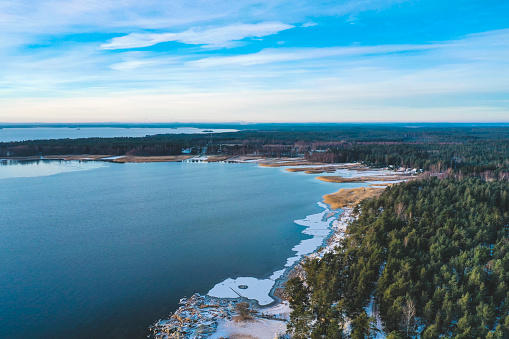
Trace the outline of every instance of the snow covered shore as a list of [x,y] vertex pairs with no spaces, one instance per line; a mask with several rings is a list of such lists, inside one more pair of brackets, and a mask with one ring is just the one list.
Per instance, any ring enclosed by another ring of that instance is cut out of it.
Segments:
[[[213,287],[205,296],[195,295],[200,304],[194,301],[190,304],[186,302],[172,317],[173,321],[160,321],[153,326],[154,336],[157,339],[184,338],[278,338],[286,329],[286,322],[291,311],[287,303],[278,298],[275,292],[279,289],[283,288],[288,276],[297,272],[300,265],[306,258],[321,258],[327,253],[334,251],[344,236],[348,225],[353,219],[352,208],[344,208],[340,210],[331,210],[326,204],[318,202],[323,211],[293,222],[304,227],[303,233],[312,237],[304,240],[293,248],[295,255],[289,258],[284,268],[275,272],[267,279],[259,279],[252,277],[229,278]],[[254,320],[248,323],[235,321],[235,303],[249,301],[252,307]],[[373,176],[385,183],[379,169],[368,172],[364,171],[363,176],[368,177]],[[192,316],[183,319],[180,315],[184,313]],[[357,175],[356,171],[350,171],[349,175]],[[267,314],[274,315],[267,318]]]
[[[182,305],[168,320],[160,320],[151,327],[153,338],[158,339],[189,338],[197,339],[206,338],[233,338],[238,337],[267,339],[276,338],[286,332],[286,322],[291,311],[286,301],[282,301],[273,295],[275,288],[283,286],[289,273],[306,258],[321,257],[326,253],[334,250],[343,236],[348,223],[351,219],[351,209],[347,209],[338,215],[338,211],[332,211],[324,204],[318,203],[325,211],[308,216],[304,219],[294,221],[300,225],[306,226],[305,233],[314,237],[304,240],[294,248],[295,256],[288,259],[285,269],[274,272],[269,279],[259,279],[248,277],[243,277],[235,279],[228,279],[217,285],[205,296],[195,294],[192,298],[180,300]],[[236,313],[235,308],[236,303],[249,301],[253,311],[253,320],[248,322],[239,322],[235,320]]]
[[266,306],[279,301],[272,293],[275,285],[279,280],[284,279],[293,266],[301,260],[303,256],[311,254],[324,244],[324,242],[331,232],[331,225],[337,212],[329,209],[327,205],[320,202],[317,204],[324,209],[322,212],[310,215],[303,219],[293,221],[298,225],[306,227],[302,232],[313,237],[302,241],[292,249],[295,253],[293,257],[288,258],[284,268],[274,272],[268,279],[259,279],[251,277],[240,277],[235,279],[229,278],[222,282],[215,285],[207,294],[210,296],[221,298],[233,298],[244,297],[252,300],[256,300],[260,306]]

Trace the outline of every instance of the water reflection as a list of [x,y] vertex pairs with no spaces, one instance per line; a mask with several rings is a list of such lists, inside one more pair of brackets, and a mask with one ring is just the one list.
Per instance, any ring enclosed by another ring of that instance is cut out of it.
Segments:
[[60,160],[47,160],[43,159],[23,160],[0,159],[0,180],[4,179],[26,177],[36,177],[53,175],[61,173],[89,170],[91,170],[107,166],[109,165],[105,163],[97,161],[88,161],[74,160],[70,161]]

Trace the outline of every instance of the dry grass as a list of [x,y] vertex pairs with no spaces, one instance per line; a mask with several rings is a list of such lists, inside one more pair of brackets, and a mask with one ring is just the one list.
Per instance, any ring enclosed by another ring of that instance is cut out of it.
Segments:
[[232,157],[228,156],[209,156],[208,155],[207,162],[218,162],[226,160]]
[[329,173],[334,173],[337,169],[341,169],[348,168],[350,167],[342,166],[326,166],[322,167],[295,167],[287,168],[286,171],[293,172],[304,172],[308,174],[318,174],[326,172]]
[[385,188],[393,185],[397,183],[377,183],[375,184],[371,184],[368,186],[374,187],[378,187]]
[[392,181],[407,180],[411,178],[411,176],[402,174],[400,175],[388,175],[366,176],[352,177],[330,176],[320,176],[316,177],[317,179],[328,182],[341,183],[359,183],[375,181]]
[[111,160],[114,162],[121,163],[135,163],[158,162],[176,162],[189,159],[195,156],[191,155],[180,155],[176,156],[127,156]]
[[321,173],[325,172],[332,173],[339,169],[343,169],[354,170],[359,171],[372,170],[362,165],[352,164],[345,164],[341,165],[333,165],[317,167],[292,167],[285,170],[292,172],[304,172],[310,174],[314,174]]
[[323,196],[324,202],[329,205],[330,205],[332,209],[337,209],[347,207],[354,207],[362,201],[362,200],[378,196],[383,192],[384,188],[378,187],[359,187],[361,188],[346,189],[342,189],[335,193],[330,194]]
[[109,157],[111,155],[68,155],[66,156],[45,156],[45,159],[56,160],[67,160],[65,161],[74,160],[98,160],[105,157]]
[[260,163],[260,166],[269,167],[279,167],[294,166],[313,165],[322,165],[322,163],[314,163],[303,160],[293,161],[286,161],[276,160],[279,162],[268,162]]

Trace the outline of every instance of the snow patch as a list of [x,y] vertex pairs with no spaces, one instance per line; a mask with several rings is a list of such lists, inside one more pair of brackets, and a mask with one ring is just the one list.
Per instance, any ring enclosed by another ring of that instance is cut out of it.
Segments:
[[[215,285],[207,294],[212,297],[225,298],[236,298],[240,296],[257,301],[262,306],[268,305],[276,300],[269,295],[277,279],[281,278],[287,269],[291,267],[300,260],[303,256],[311,254],[323,245],[324,241],[331,231],[331,224],[335,217],[336,213],[331,213],[327,205],[320,202],[318,204],[325,211],[307,216],[305,219],[293,221],[298,225],[306,227],[302,233],[312,236],[312,238],[303,240],[291,250],[296,252],[295,256],[288,258],[284,269],[276,271],[267,279],[259,279],[252,277],[240,277],[235,279],[229,278],[220,283]],[[246,285],[247,289],[239,289],[239,285]]]

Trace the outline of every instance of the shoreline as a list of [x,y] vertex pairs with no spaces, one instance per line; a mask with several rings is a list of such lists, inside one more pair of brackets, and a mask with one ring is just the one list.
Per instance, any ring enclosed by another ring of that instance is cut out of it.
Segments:
[[[234,279],[229,278],[215,285],[212,289],[207,292],[207,295],[220,298],[229,299],[235,299],[238,295],[254,301],[260,309],[269,307],[279,303],[281,300],[274,292],[283,285],[293,268],[301,262],[302,258],[313,253],[319,248],[325,245],[327,240],[332,235],[332,224],[336,217],[341,211],[331,210],[327,205],[322,202],[318,202],[317,205],[324,210],[320,212],[309,215],[302,219],[294,220],[294,224],[305,227],[301,232],[312,237],[304,239],[293,247],[294,255],[286,259],[286,263],[283,268],[272,272],[269,278],[261,279],[250,277],[238,277]],[[243,285],[244,289],[238,287]]]
[[[243,297],[214,296],[210,294],[213,289],[203,296],[194,294],[192,303],[185,299],[183,305],[166,320],[160,320],[151,326],[154,339],[163,339],[178,338],[180,334],[188,338],[219,338],[240,335],[255,337],[252,333],[271,333],[271,338],[286,331],[286,326],[291,310],[285,298],[284,283],[293,275],[303,275],[301,267],[302,262],[307,259],[320,258],[327,253],[334,251],[344,237],[347,230],[348,225],[352,220],[353,207],[359,203],[359,199],[352,201],[343,199],[343,201],[337,202],[335,207],[332,201],[327,204],[323,202],[316,203],[325,210],[323,212],[308,216],[300,221],[308,220],[312,217],[321,216],[320,221],[327,224],[327,234],[316,235],[309,239],[304,240],[292,249],[297,252],[296,256],[288,258],[285,269],[274,272],[271,278],[278,273],[278,278],[262,280],[273,280],[273,284],[268,293],[268,297],[274,299],[270,303],[262,305],[258,300],[249,299],[236,292],[232,287],[240,287],[244,277],[224,280],[230,284],[223,286]],[[235,305],[240,302],[248,302],[254,311],[254,323],[238,323],[235,319],[236,314]],[[379,170],[372,170],[367,174],[365,169],[361,169],[363,180],[357,183],[373,182],[384,183],[385,176],[390,182],[394,173],[383,173]],[[322,239],[319,245],[315,243],[314,249],[307,253],[302,253],[295,249],[306,240],[315,240],[320,237]],[[201,312],[199,311],[213,307],[218,303],[223,304],[224,310],[211,317],[209,311]],[[362,198],[368,198],[372,196],[371,192],[380,192],[391,183],[386,183],[384,186],[370,189]],[[326,197],[332,195],[349,195],[351,189],[341,189],[337,192],[325,195],[321,198],[326,202]],[[271,322],[264,317],[264,312],[272,313],[276,310],[282,311]],[[180,315],[183,311],[195,315],[195,318],[185,318],[193,323],[182,321]],[[266,167],[279,167],[294,166],[293,164],[280,162],[275,166],[268,166],[260,165]],[[356,168],[351,170],[353,175],[359,174],[357,170],[361,165],[353,164]],[[345,169],[345,164],[337,166],[336,170]],[[312,231],[312,227],[308,226],[303,232]],[[208,332],[207,336],[202,336],[202,331]],[[288,171],[291,172],[307,172],[300,170]],[[199,298],[202,304],[195,304]],[[365,190],[364,186],[357,189]],[[297,225],[299,220],[294,220]],[[309,174],[315,174],[313,170]],[[327,166],[329,170],[331,166]]]
[[[282,321],[286,329],[286,322],[291,311],[285,300],[285,283],[290,277],[303,274],[301,267],[302,262],[308,258],[318,258],[329,252],[333,251],[345,234],[347,226],[351,219],[352,207],[364,199],[372,196],[371,192],[379,192],[392,183],[412,179],[411,173],[405,169],[402,175],[395,176],[397,172],[370,168],[360,164],[319,164],[307,162],[304,166],[302,159],[263,159],[256,157],[236,157],[221,159],[209,157],[181,156],[169,158],[165,157],[164,162],[214,162],[237,163],[255,163],[259,166],[281,168],[289,172],[295,172],[303,174],[314,174],[326,172],[334,180],[323,180],[331,183],[331,189],[335,182],[344,183],[337,174],[344,174],[353,179],[350,183],[358,184],[367,183],[377,187],[360,187],[356,189],[369,192],[352,200],[350,193],[356,188],[344,188],[334,193],[324,195],[318,204],[323,210],[299,220],[293,220],[296,224],[305,227],[301,232],[312,237],[303,240],[292,248],[295,254],[287,259],[284,268],[276,271],[267,279],[248,277],[229,278],[217,284],[204,295],[195,294],[190,299],[182,298],[178,309],[163,320],[159,320],[149,327],[153,338],[164,339],[181,337],[206,338],[218,331],[224,334],[226,330],[240,331],[234,320],[236,315],[235,305],[240,302],[248,302],[257,313],[254,317],[255,322],[263,319],[263,326],[274,330],[273,334],[280,332]],[[124,161],[126,156],[76,156],[63,158],[39,158],[26,160],[48,160],[110,162],[118,163],[146,161]],[[263,313],[272,313],[278,308],[283,309],[285,316],[265,317]],[[161,157],[155,157],[149,162],[162,162]]]
[[368,167],[359,163],[349,164],[328,164],[317,162],[313,162],[300,158],[270,158],[258,156],[252,156],[246,155],[242,156],[218,155],[192,155],[188,154],[156,156],[143,156],[100,154],[69,154],[67,155],[45,155],[0,157],[0,160],[7,161],[26,161],[49,160],[56,160],[69,161],[73,160],[84,161],[101,161],[119,163],[139,163],[162,162],[215,162],[238,163],[257,163],[261,166],[266,167],[292,167],[299,168],[307,166],[316,167],[326,166],[329,171],[331,167],[349,169],[356,169],[361,170]]
[[[312,215],[323,214],[328,224],[328,234],[322,239],[321,244],[311,252],[304,254],[297,253],[294,257],[287,258],[287,265],[293,258],[291,265],[273,273],[273,275],[283,271],[274,281],[268,295],[273,301],[265,305],[260,305],[259,300],[242,297],[221,297],[210,295],[210,291],[205,294],[195,294],[189,298],[182,298],[180,302],[181,306],[167,318],[159,320],[149,327],[152,333],[150,338],[159,339],[186,338],[222,338],[226,335],[232,335],[231,331],[246,331],[246,323],[239,322],[235,319],[237,315],[235,305],[242,302],[246,302],[251,306],[253,320],[247,323],[250,330],[258,333],[277,330],[271,334],[271,338],[279,333],[283,334],[286,330],[286,323],[289,319],[290,309],[287,301],[277,295],[277,290],[284,290],[284,284],[291,276],[302,274],[300,266],[305,259],[321,256],[327,252],[334,250],[346,230],[346,220],[350,219],[351,209],[347,208],[334,211],[323,203],[316,203],[324,208],[323,212]],[[314,236],[313,238],[304,240],[313,240],[321,236]]]

